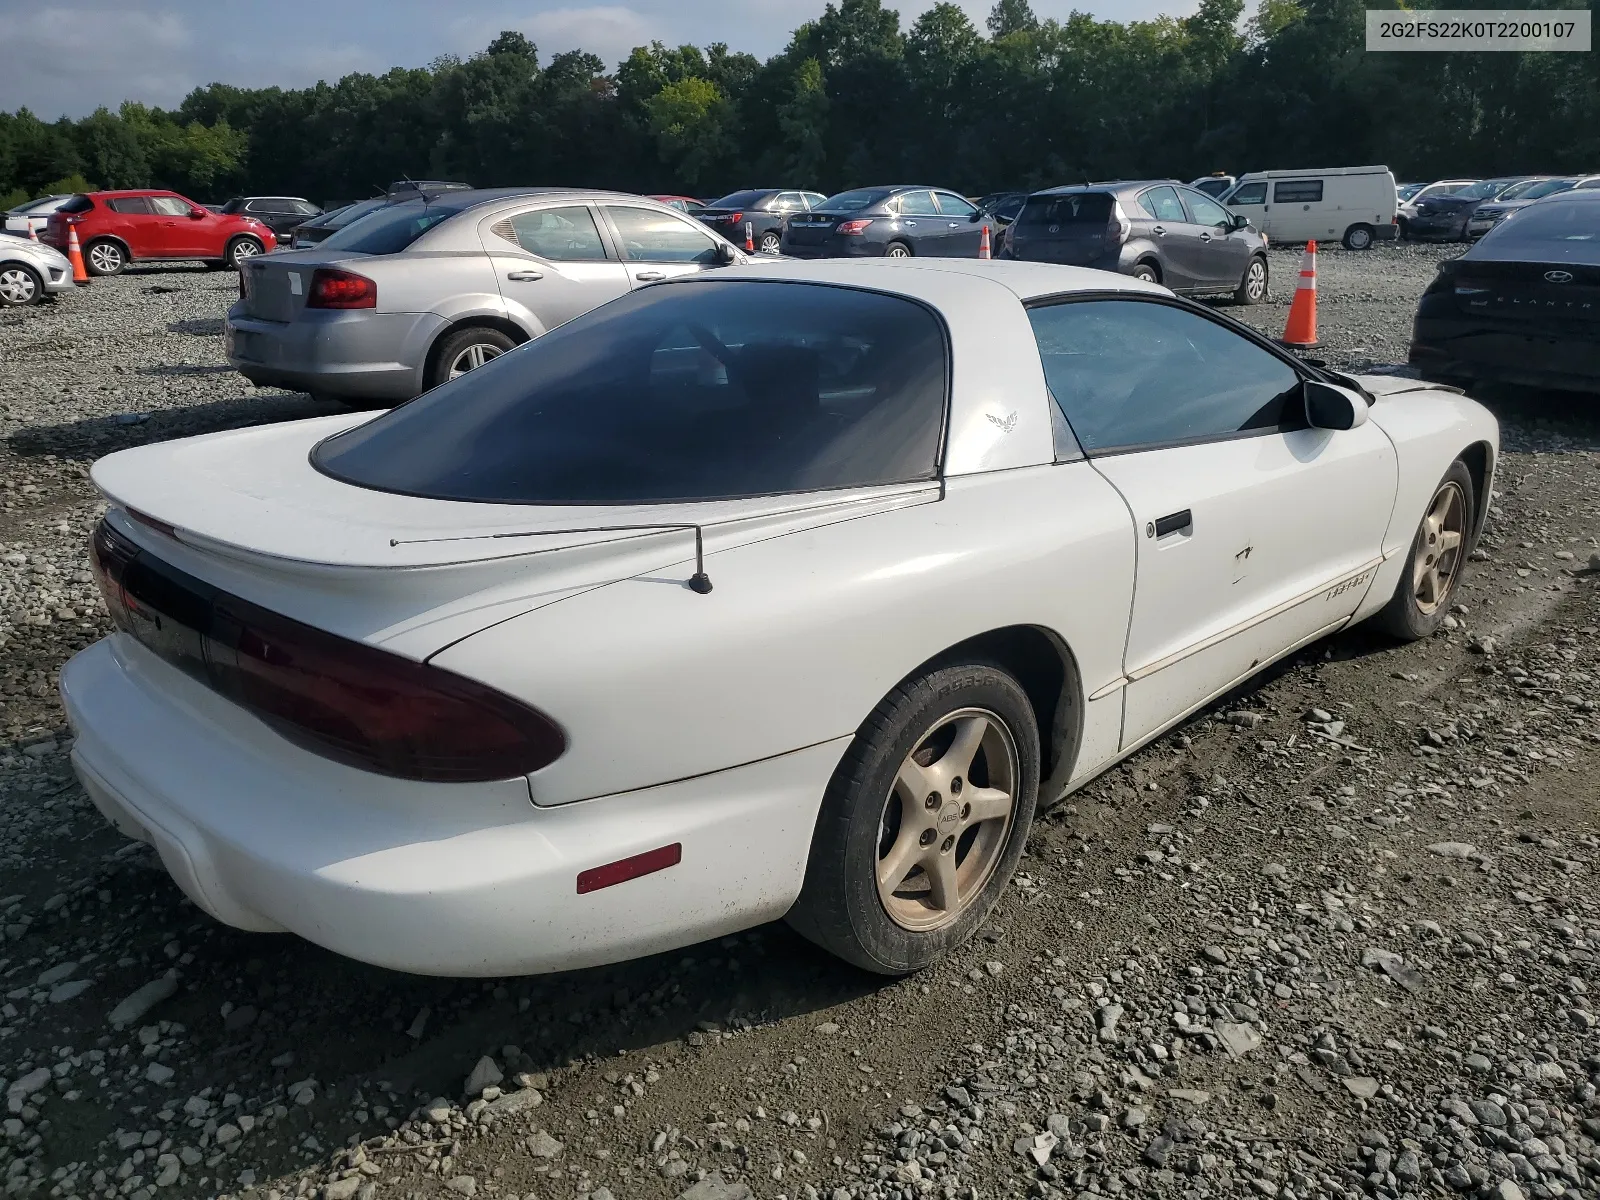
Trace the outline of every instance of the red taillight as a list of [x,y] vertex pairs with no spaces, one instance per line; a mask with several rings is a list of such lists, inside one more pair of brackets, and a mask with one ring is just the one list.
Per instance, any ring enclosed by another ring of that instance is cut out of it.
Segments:
[[847,235],[860,235],[872,223],[872,219],[854,219],[841,222],[836,226],[836,232]]
[[340,309],[364,309],[376,307],[377,289],[375,282],[365,276],[335,268],[319,268],[314,271],[306,303],[307,308]]
[[528,774],[556,760],[566,750],[563,732],[543,714],[476,681],[305,625],[208,585],[145,553],[102,521],[95,531],[92,552],[95,573],[117,626],[259,718],[289,741],[324,757],[383,775],[432,782],[484,782]]
[[729,223],[736,223],[742,220],[744,216],[743,211],[730,214],[724,218]]
[[577,894],[585,894],[618,884],[677,865],[682,861],[682,843],[675,843],[657,849],[580,872],[577,877]]

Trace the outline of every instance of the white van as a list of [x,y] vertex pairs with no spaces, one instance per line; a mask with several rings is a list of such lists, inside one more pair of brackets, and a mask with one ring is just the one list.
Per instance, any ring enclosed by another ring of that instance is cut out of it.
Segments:
[[1222,201],[1229,209],[1248,218],[1253,226],[1276,243],[1301,243],[1311,240],[1339,239],[1348,250],[1368,249],[1374,241],[1397,238],[1397,192],[1394,177],[1386,165],[1293,171],[1277,170],[1245,173]]

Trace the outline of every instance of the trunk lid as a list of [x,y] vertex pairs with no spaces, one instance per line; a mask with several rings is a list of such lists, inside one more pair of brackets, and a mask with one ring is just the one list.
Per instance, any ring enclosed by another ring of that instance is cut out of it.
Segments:
[[1456,307],[1464,314],[1491,317],[1516,322],[1539,322],[1578,326],[1589,330],[1600,329],[1600,265],[1467,258],[1456,260],[1451,277]]
[[817,212],[796,214],[788,219],[786,228],[788,239],[794,245],[815,246],[824,244],[831,239],[839,222],[847,218],[843,216]]
[[1120,248],[1123,236],[1114,197],[1105,192],[1032,196],[1008,230],[1007,238],[1012,254],[1018,259],[1074,265],[1085,265],[1100,261]]
[[336,254],[312,249],[296,251],[283,251],[248,259],[241,265],[242,315],[265,321],[288,323],[298,318],[305,307],[315,270],[319,267],[331,267],[363,273],[363,262],[372,256],[347,253]]
[[592,588],[651,571],[674,572],[686,580],[695,567],[692,529],[593,530],[598,527],[699,523],[703,528],[708,572],[715,578],[714,552],[756,540],[936,499],[937,484],[685,504],[553,507],[443,501],[374,491],[337,481],[312,467],[308,454],[320,440],[371,418],[365,414],[345,414],[137,447],[102,458],[93,467],[92,480],[114,505],[107,518],[127,537],[183,571],[297,620],[419,660],[488,625]]

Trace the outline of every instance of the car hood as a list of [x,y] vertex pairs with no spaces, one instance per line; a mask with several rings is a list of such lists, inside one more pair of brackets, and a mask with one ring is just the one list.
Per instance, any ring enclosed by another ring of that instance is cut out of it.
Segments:
[[55,248],[28,238],[8,234],[0,233],[0,258],[19,259],[38,265],[59,269],[69,267],[69,260]]

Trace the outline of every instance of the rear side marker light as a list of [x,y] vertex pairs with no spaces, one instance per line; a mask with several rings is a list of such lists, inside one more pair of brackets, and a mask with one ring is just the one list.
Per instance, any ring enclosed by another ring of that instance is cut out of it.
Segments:
[[678,865],[682,858],[682,843],[674,843],[663,847],[580,872],[577,877],[577,894],[582,895],[609,887]]

